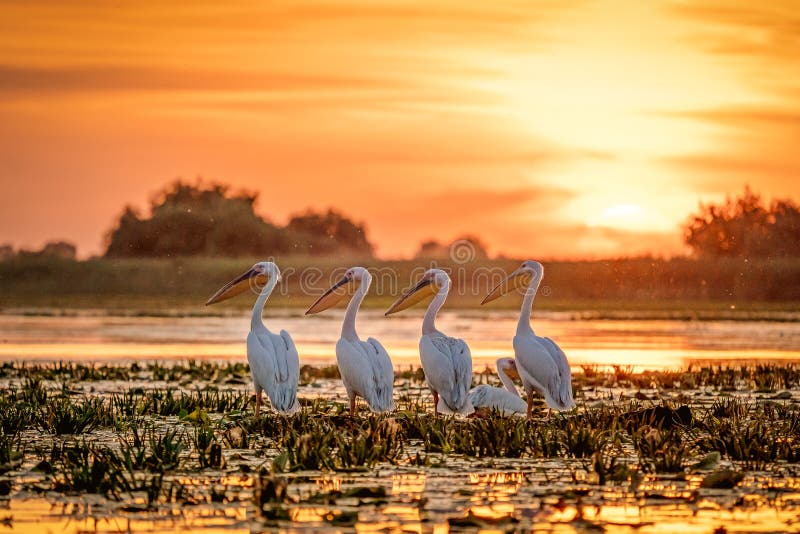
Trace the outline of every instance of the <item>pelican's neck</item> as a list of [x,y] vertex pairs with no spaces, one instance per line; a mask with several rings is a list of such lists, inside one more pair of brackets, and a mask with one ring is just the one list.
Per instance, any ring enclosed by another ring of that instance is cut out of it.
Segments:
[[497,367],[497,372],[500,379],[506,388],[507,389],[514,394],[519,397],[519,393],[512,379],[507,375],[502,367],[499,364]]
[[530,323],[531,312],[534,299],[538,291],[541,279],[540,277],[533,277],[526,291],[521,308],[517,329],[517,335],[534,333]]
[[435,319],[437,314],[443,305],[448,295],[450,287],[450,280],[443,284],[429,306],[424,317],[422,328],[423,335],[429,335],[438,332],[435,326]]
[[252,311],[251,330],[260,329],[266,329],[262,319],[262,312],[266,302],[269,298],[277,283],[277,276],[270,276],[266,285],[260,293],[255,303]]
[[341,331],[341,337],[349,341],[358,341],[359,339],[355,327],[356,316],[362,302],[369,289],[371,282],[371,276],[368,274],[363,275],[358,289],[351,299],[347,307]]

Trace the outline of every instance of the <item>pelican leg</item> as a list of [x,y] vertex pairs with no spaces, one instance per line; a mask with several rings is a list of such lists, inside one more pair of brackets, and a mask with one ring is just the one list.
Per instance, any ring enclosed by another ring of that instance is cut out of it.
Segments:
[[353,394],[350,398],[350,415],[351,417],[355,415],[356,413],[356,399],[357,395]]
[[262,401],[262,392],[260,389],[256,391],[256,399],[255,416],[258,418],[260,414],[261,403]]
[[438,415],[438,405],[439,397],[438,392],[434,391],[433,390],[434,408],[434,413],[437,417]]
[[527,396],[527,417],[530,421],[532,418],[533,400],[533,396],[532,392],[529,392]]

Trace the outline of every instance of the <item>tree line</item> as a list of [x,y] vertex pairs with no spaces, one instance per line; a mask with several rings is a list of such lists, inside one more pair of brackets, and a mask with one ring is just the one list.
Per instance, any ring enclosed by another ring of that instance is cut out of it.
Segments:
[[254,206],[258,197],[256,193],[238,192],[233,194],[228,186],[218,183],[194,184],[178,180],[168,186],[151,199],[149,216],[144,216],[128,205],[107,237],[106,257],[224,256],[270,256],[283,253],[326,255],[337,252],[346,252],[359,256],[372,256],[374,247],[367,238],[365,226],[332,209],[319,212],[311,210],[292,216],[286,226],[278,226],[256,214]]
[[691,215],[684,229],[684,240],[697,256],[704,257],[754,258],[777,257],[800,257],[800,207],[790,199],[776,199],[767,205],[759,194],[747,187],[741,195],[730,197],[720,204],[701,204],[698,213]]
[[[254,207],[258,197],[257,193],[233,192],[227,185],[216,183],[193,183],[177,180],[161,190],[151,199],[148,214],[144,215],[127,205],[106,237],[105,257],[166,257],[195,256],[254,257],[287,254],[322,256],[343,253],[366,258],[373,256],[374,246],[368,239],[366,226],[333,209],[322,211],[309,210],[293,215],[285,226],[277,225],[256,214]],[[800,207],[790,199],[776,199],[768,204],[747,186],[742,193],[717,204],[701,204],[696,212],[690,216],[683,228],[683,240],[697,258],[781,258],[800,257]],[[489,258],[484,244],[477,236],[465,235],[448,244],[433,240],[424,241],[416,254],[416,258],[470,260],[484,260]],[[15,251],[11,245],[0,245],[0,262],[20,257],[57,257],[63,259],[75,259],[75,246],[66,241],[51,241],[38,251],[23,250]]]

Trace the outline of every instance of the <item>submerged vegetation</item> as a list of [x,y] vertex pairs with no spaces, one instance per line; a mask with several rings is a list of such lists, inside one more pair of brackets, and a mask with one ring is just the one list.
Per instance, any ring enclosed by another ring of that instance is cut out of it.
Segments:
[[[720,490],[739,496],[741,506],[753,506],[743,497],[800,485],[800,366],[697,367],[683,372],[634,373],[625,369],[587,368],[573,377],[580,408],[567,414],[549,414],[542,406],[532,421],[489,414],[478,418],[433,417],[419,372],[411,371],[397,373],[398,410],[393,414],[346,416],[344,395],[332,400],[319,394],[337,387],[332,368],[303,368],[302,410],[293,417],[270,413],[254,418],[245,364],[186,363],[171,365],[2,364],[0,370],[0,487],[12,501],[37,495],[81,497],[90,493],[104,497],[109,515],[145,513],[155,517],[176,506],[226,504],[244,507],[251,522],[278,526],[323,507],[306,519],[315,525],[344,526],[385,513],[387,504],[413,506],[418,516],[464,528],[495,520],[513,525],[545,510],[545,501],[518,502],[489,480],[508,476],[517,494],[548,492],[581,513],[564,522],[587,521],[582,507],[588,501],[599,507],[619,501],[660,499],[689,505],[703,500],[728,499]],[[454,503],[467,499],[467,505],[427,507],[428,485]],[[422,477],[423,489],[407,490],[403,477]],[[483,497],[474,497],[471,479],[482,480]],[[438,479],[450,482],[449,488],[436,485]],[[517,503],[509,508],[496,507],[505,502]],[[494,509],[490,518],[481,506]],[[482,373],[477,380],[494,379]]]

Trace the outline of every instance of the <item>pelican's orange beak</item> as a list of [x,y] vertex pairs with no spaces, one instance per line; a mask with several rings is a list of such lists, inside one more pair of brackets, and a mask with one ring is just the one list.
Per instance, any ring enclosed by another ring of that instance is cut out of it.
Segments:
[[531,273],[529,270],[518,269],[490,291],[486,296],[481,303],[482,305],[497,299],[502,296],[521,287],[527,287],[530,283],[531,277]]
[[249,288],[263,286],[268,281],[268,276],[254,269],[251,269],[230,281],[216,292],[205,304],[209,305],[221,302],[240,294]]
[[332,307],[342,300],[348,293],[347,288],[342,287],[353,281],[352,277],[346,276],[332,286],[308,308],[304,315],[315,314]]
[[426,298],[436,294],[439,288],[429,279],[422,279],[412,288],[404,292],[390,307],[385,313],[385,316],[404,310],[420,302]]

